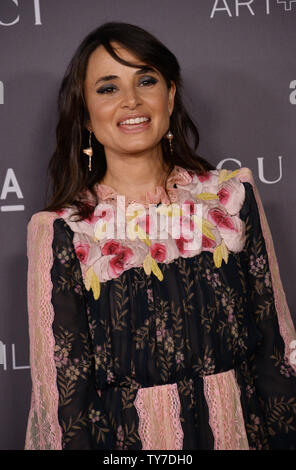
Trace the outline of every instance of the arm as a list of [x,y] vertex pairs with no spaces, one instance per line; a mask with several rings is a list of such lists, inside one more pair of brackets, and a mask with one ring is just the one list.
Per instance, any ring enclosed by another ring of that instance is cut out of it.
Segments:
[[[27,448],[54,449],[87,449],[112,448],[112,432],[107,422],[100,399],[96,391],[92,347],[88,324],[85,292],[79,263],[72,243],[73,233],[63,220],[48,219],[48,215],[44,225],[39,217],[35,223],[41,239],[46,238],[46,244],[34,244],[36,229],[29,228],[29,245],[33,247],[29,252],[29,276],[30,282],[36,283],[30,297],[30,310],[31,326],[30,331],[32,376],[34,401],[33,407],[36,425],[30,420],[27,432]],[[34,434],[39,436],[32,442]]]
[[262,334],[262,340],[251,360],[251,367],[257,394],[260,401],[271,448],[290,448],[296,441],[296,369],[291,358],[291,343],[296,337],[295,330],[289,310],[280,277],[278,265],[270,231],[261,200],[250,170],[244,167],[240,172],[239,177],[244,183],[246,191],[246,200],[241,212],[241,217],[246,223],[247,240],[243,253],[244,259],[247,269],[247,286],[249,293],[250,308],[254,315],[258,328]]
[[113,433],[106,415],[102,401],[96,390],[94,357],[87,312],[86,292],[82,277],[80,265],[73,246],[73,232],[63,219],[54,222],[53,257],[53,264],[51,272],[51,277],[53,285],[52,294],[52,302],[55,313],[53,325],[53,331],[55,339],[55,361],[57,369],[57,382],[59,393],[59,406],[58,410],[59,422],[62,429],[62,448],[68,450],[113,449]]
[[61,431],[58,421],[58,392],[56,386],[56,371],[53,354],[54,346],[54,339],[51,327],[54,316],[53,307],[51,303],[51,287],[50,271],[53,261],[51,245],[53,237],[53,222],[57,215],[44,212],[34,214],[28,225],[27,238],[28,271],[27,288],[28,315],[30,344],[30,359],[32,386],[31,405],[28,420],[25,445],[25,449],[31,450],[46,449],[56,450],[61,449]]

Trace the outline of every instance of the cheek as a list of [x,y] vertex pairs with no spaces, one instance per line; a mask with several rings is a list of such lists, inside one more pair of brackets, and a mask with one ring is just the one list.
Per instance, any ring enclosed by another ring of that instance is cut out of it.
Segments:
[[112,105],[111,107],[109,103],[101,103],[103,102],[97,103],[94,99],[93,101],[88,108],[91,120],[94,127],[97,125],[104,125],[110,122],[110,118],[112,114]]
[[159,133],[161,139],[168,129],[170,124],[170,118],[169,107],[168,98],[168,94],[165,90],[165,92],[160,93],[155,102],[155,115],[157,124],[158,132]]
[[89,114],[92,126],[97,140],[103,145],[107,144],[110,139],[111,134],[110,129],[114,121],[114,106],[109,103],[105,103],[100,100],[100,103],[96,103],[94,99],[88,107]]
[[170,117],[169,113],[168,102],[165,95],[164,97],[162,93],[155,102],[154,108],[154,112],[155,120],[156,120],[159,131],[161,133],[165,132],[167,128],[169,125]]
[[167,92],[163,90],[159,90],[159,93],[155,94],[155,96],[151,97],[151,106],[152,104],[154,110],[158,115],[163,117],[167,115],[169,115],[168,100],[168,96]]

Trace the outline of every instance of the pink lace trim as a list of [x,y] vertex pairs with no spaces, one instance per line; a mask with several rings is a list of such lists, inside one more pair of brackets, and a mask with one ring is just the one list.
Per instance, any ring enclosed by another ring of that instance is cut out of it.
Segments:
[[229,371],[217,374],[208,375],[203,378],[204,382],[204,392],[209,411],[209,423],[213,433],[214,439],[214,450],[249,450],[249,446],[243,416],[240,399],[240,391],[235,378],[234,369]]
[[180,412],[181,406],[177,387],[177,383],[138,389],[134,405],[136,407],[139,418],[139,425],[138,432],[142,442],[142,450],[178,450],[182,449],[184,436],[180,420]]
[[289,309],[280,276],[279,268],[270,229],[266,216],[259,192],[255,184],[251,170],[245,167],[240,169],[238,176],[241,182],[248,182],[252,184],[255,197],[259,212],[262,231],[265,240],[266,248],[268,254],[269,264],[271,274],[273,290],[280,331],[282,337],[285,344],[285,353],[286,359],[294,370],[296,371],[296,365],[291,362],[290,357],[292,350],[291,342],[296,339],[296,333]]
[[31,403],[27,425],[25,445],[25,450],[60,450],[62,434],[58,419],[58,392],[56,384],[56,368],[53,354],[55,343],[52,328],[52,323],[54,319],[54,310],[51,302],[52,284],[50,274],[53,261],[52,243],[53,237],[53,221],[59,216],[54,213],[40,212],[33,215],[28,225],[27,249],[28,261],[28,312],[30,347],[30,359],[32,387]]
[[[184,186],[192,182],[192,177],[188,171],[176,165],[173,169],[168,177],[166,186],[172,202],[176,202],[177,191],[173,187],[175,183]],[[164,204],[169,204],[170,201],[166,193],[164,188],[161,186],[156,186],[155,191],[146,191],[146,201],[138,201],[131,199],[126,198],[126,203],[141,202],[141,204],[148,207],[150,203],[151,204],[161,202]],[[93,187],[98,196],[100,201],[104,201],[114,197],[115,199],[118,194],[115,189],[108,185],[98,183]]]

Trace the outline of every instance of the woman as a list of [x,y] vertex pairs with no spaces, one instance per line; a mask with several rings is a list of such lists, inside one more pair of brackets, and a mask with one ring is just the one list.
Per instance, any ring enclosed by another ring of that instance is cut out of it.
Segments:
[[198,132],[182,104],[180,70],[175,56],[148,32],[130,24],[106,23],[87,36],[73,57],[60,89],[57,147],[50,164],[53,194],[45,210],[34,215],[28,226],[28,298],[30,341],[30,356],[33,390],[26,439],[27,449],[296,449],[296,369],[291,360],[291,345],[295,332],[281,282],[271,236],[260,199],[250,169],[218,170],[196,154]]

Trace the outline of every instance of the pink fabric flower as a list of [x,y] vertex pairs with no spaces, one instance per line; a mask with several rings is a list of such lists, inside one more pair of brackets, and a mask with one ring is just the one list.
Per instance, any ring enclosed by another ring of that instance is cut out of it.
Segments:
[[81,263],[86,264],[87,262],[90,247],[88,243],[78,242],[74,244],[75,251],[77,256]]
[[[195,212],[195,210],[194,210],[196,202],[192,200],[185,200],[182,204],[183,207],[183,204],[189,205],[189,211],[188,215],[192,216]],[[188,210],[187,207],[186,210]],[[187,212],[186,213],[187,215]]]
[[197,179],[198,177],[199,181],[203,183],[204,182],[210,179],[211,177],[211,176],[210,172],[206,172],[202,174],[197,174]]
[[[196,202],[187,200],[182,203],[179,207],[182,211],[184,215],[175,215],[171,220],[171,228],[167,227],[169,232],[174,239],[179,235],[183,238],[188,240],[191,237],[194,230],[194,222],[191,218],[191,215],[195,213],[194,210]],[[183,208],[185,204],[185,209]]]
[[85,218],[84,221],[89,224],[93,224],[96,223],[99,218],[99,217],[94,215],[94,213],[92,213],[89,217]]
[[218,208],[213,208],[208,211],[208,217],[210,221],[218,227],[223,229],[236,230],[233,223],[232,218],[233,217],[229,216],[222,210]]
[[220,202],[225,208],[230,215],[234,215],[238,214],[242,206],[245,199],[245,189],[243,185],[237,178],[232,178],[224,182],[222,186],[217,193]]
[[144,230],[147,234],[149,233],[149,229],[150,225],[149,226],[150,219],[149,214],[145,214],[144,216],[141,216],[136,219],[136,222],[142,230]]
[[238,216],[231,216],[233,229],[229,229],[228,227],[224,228],[224,227],[219,228],[219,231],[228,249],[233,252],[240,252],[243,248],[245,244],[246,239],[245,226],[245,222],[241,220]]
[[181,234],[183,237],[188,239],[191,236],[193,236],[194,226],[194,221],[188,216],[181,216],[180,219],[180,228]]
[[114,208],[109,204],[102,204],[97,206],[94,212],[95,216],[97,216],[97,220],[100,219],[107,221],[111,221],[114,216]]
[[177,246],[180,253],[184,255],[187,254],[188,254],[189,250],[186,250],[185,245],[187,243],[190,241],[192,241],[193,237],[191,239],[187,239],[182,236],[180,238],[175,240]]
[[128,265],[128,262],[133,255],[133,251],[128,247],[122,247],[118,250],[117,254],[112,257],[109,262],[109,273],[111,277],[118,277]]
[[171,189],[176,185],[185,186],[191,183],[193,179],[193,178],[192,174],[183,168],[179,166],[175,165],[175,166],[168,178],[167,183],[167,187]]
[[65,209],[61,209],[61,210],[56,211],[59,216],[62,217],[66,212],[66,210]]
[[[216,208],[209,209],[207,213],[207,217],[209,221],[216,225],[216,229],[219,233],[221,237],[224,241],[229,251],[238,252],[242,250],[245,243],[245,223],[237,216],[233,216],[229,215],[223,207],[219,208],[215,207]],[[217,239],[216,241],[218,245],[219,244]]]
[[226,205],[230,197],[230,193],[228,189],[226,187],[222,187],[217,193],[218,196],[221,204]]
[[216,242],[213,240],[204,235],[202,235],[202,247],[208,250],[216,247]]
[[102,250],[101,250],[103,255],[110,255],[117,254],[121,248],[121,246],[119,242],[115,240],[111,240],[111,241],[106,242],[102,248]]
[[164,261],[166,257],[166,246],[162,244],[158,243],[155,243],[150,246],[150,252],[153,258],[157,260],[159,262],[164,262]]
[[114,237],[114,208],[109,204],[102,204],[101,206],[97,206],[94,212],[97,221],[94,228],[94,234],[100,239],[107,238],[109,239]]

